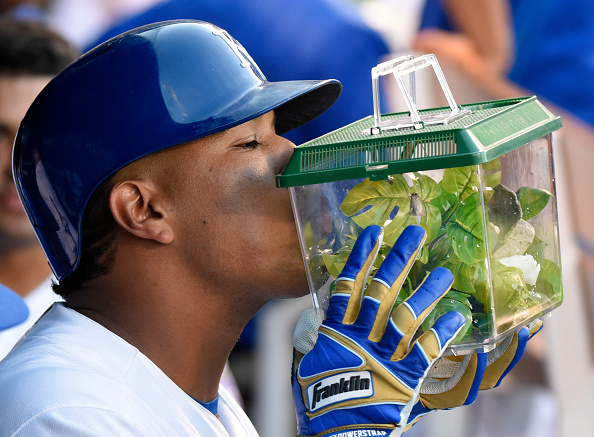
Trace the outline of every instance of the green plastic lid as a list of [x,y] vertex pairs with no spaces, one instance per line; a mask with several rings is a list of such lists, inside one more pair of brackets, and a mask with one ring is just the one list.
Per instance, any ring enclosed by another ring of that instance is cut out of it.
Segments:
[[[277,186],[284,187],[307,185],[351,179],[368,178],[374,180],[385,179],[387,175],[416,171],[467,166],[485,163],[534,140],[551,133],[561,127],[561,120],[546,109],[536,96],[493,101],[459,106],[460,113],[466,114],[446,124],[427,125],[421,121],[420,126],[394,130],[377,129],[372,115],[301,145],[296,148],[286,168],[277,178]],[[380,115],[381,126],[407,119],[409,112]],[[447,108],[436,108],[419,111],[420,119],[442,115]]]

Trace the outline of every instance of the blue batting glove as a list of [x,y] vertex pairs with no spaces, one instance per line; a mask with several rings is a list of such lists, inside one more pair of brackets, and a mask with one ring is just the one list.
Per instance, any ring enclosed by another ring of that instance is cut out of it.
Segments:
[[367,278],[381,244],[382,230],[379,226],[370,226],[361,233],[339,278],[324,320],[317,331],[317,338],[310,334],[312,325],[316,326],[316,314],[312,309],[300,320],[294,336],[295,354],[293,373],[293,391],[297,414],[299,435],[333,437],[352,435],[400,436],[407,427],[411,412],[418,401],[421,385],[433,363],[438,359],[466,322],[461,314],[453,311],[441,316],[428,331],[413,340],[413,336],[436,304],[450,290],[454,277],[446,268],[437,268],[427,276],[419,288],[401,304],[394,307],[395,300],[402,285],[423,244],[426,234],[421,226],[409,226],[404,230],[365,291]]

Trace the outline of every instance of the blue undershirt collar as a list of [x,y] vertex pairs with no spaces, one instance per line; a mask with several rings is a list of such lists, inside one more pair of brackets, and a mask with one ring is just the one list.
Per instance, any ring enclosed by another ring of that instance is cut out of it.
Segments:
[[214,415],[216,416],[218,413],[218,405],[219,397],[217,394],[217,397],[212,401],[206,403],[199,401],[194,398],[191,399],[193,399],[201,405],[208,410]]

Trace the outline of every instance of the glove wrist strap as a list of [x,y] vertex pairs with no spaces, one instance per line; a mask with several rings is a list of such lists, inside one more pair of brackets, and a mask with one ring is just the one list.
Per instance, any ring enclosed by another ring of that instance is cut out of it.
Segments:
[[[389,437],[396,426],[387,424],[386,425],[376,424],[359,424],[355,425],[345,426],[330,429],[316,435],[313,437]],[[297,437],[306,437],[304,436],[298,435]]]

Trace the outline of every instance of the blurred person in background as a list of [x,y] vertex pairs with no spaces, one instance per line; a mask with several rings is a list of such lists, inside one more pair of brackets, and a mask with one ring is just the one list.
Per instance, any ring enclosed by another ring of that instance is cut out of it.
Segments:
[[437,54],[439,60],[448,60],[456,62],[470,78],[480,83],[493,78],[505,78],[568,111],[587,124],[594,126],[594,88],[591,84],[591,79],[594,75],[594,46],[591,42],[594,37],[594,9],[590,0],[543,0],[538,2],[531,0],[486,0],[478,2],[470,0],[427,0],[423,12],[419,32],[413,44],[413,49]]
[[23,297],[28,306],[30,314],[24,323],[0,333],[0,358],[4,357],[16,342],[50,305],[59,298],[51,289],[51,271],[44,254],[24,211],[14,185],[11,167],[11,156],[13,141],[20,122],[33,100],[50,79],[75,58],[77,53],[65,39],[38,23],[12,20],[3,17],[0,21],[0,283],[5,284]]
[[0,14],[5,15],[9,15],[15,18],[24,19],[33,19],[38,20],[42,18],[43,12],[47,5],[47,0],[0,0]]
[[125,16],[136,13],[162,0],[0,0],[0,15],[9,15],[14,18],[41,21],[54,30],[58,32],[77,48],[81,49],[95,39],[108,27]]

